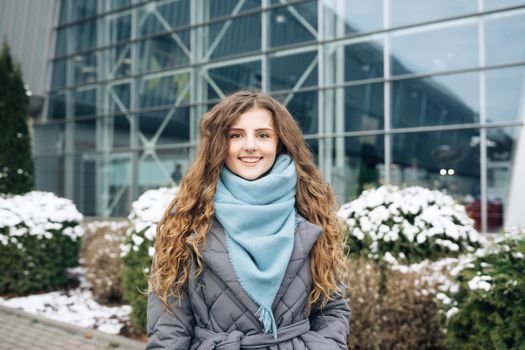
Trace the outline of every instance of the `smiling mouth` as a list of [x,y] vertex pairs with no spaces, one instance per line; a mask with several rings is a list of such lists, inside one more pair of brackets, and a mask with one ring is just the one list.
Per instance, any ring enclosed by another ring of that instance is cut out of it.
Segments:
[[248,164],[254,164],[261,160],[263,158],[261,157],[242,157],[238,159],[242,161],[241,162]]

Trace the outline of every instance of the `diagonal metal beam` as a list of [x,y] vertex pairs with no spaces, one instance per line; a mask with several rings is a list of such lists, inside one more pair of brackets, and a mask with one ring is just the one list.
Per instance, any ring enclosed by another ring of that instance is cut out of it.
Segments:
[[[170,33],[171,36],[189,58],[191,59],[191,53],[190,51],[181,39],[177,33]],[[170,31],[173,29],[161,14],[159,13],[157,8],[155,8],[154,12],[153,12],[155,16],[159,21],[164,28],[168,31]]]
[[201,72],[202,76],[210,85],[217,94],[218,94],[221,99],[224,98],[225,98],[225,94],[222,91],[214,81],[209,75],[207,70]]
[[[221,29],[216,37],[213,42],[208,49],[208,50],[204,56],[204,60],[209,60],[209,59],[216,48],[220,42],[231,25],[233,21],[233,19],[228,19],[223,25]],[[233,16],[237,15],[244,4],[246,0],[240,0],[232,11],[231,16]]]
[[286,106],[291,100],[294,96],[298,89],[299,89],[315,67],[318,61],[318,55],[315,55],[314,58],[300,78],[296,83],[292,89],[292,91],[286,98],[282,104]]
[[[295,9],[295,8],[291,5],[286,7],[286,8],[303,26],[317,39],[319,39],[317,30]],[[280,0],[281,4],[286,4],[286,0]]]
[[178,107],[185,97],[189,91],[189,83],[188,85],[187,83],[182,92],[179,96],[159,127],[157,131],[151,140],[152,143],[155,144],[157,143],[158,139],[171,119]]
[[126,57],[126,55],[130,49],[130,45],[128,44],[127,43],[125,50],[120,54],[111,71],[109,74],[108,80],[109,79],[113,79],[115,75],[116,71],[122,63]]
[[130,114],[128,110],[124,105],[120,99],[116,94],[113,89],[113,86],[110,85],[108,90],[112,98],[117,105],[120,111],[125,115],[129,122],[130,121],[131,123],[131,118]]

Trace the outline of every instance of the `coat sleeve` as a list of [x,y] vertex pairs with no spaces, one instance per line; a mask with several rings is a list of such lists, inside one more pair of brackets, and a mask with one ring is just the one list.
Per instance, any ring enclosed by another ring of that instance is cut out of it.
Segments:
[[188,294],[185,289],[182,298],[181,304],[173,298],[168,300],[172,313],[166,310],[163,303],[154,292],[150,292],[148,296],[147,315],[147,328],[148,342],[145,350],[169,349],[172,350],[189,350],[193,335],[193,329],[195,321]]
[[310,320],[311,330],[324,338],[334,346],[333,349],[348,349],[347,344],[347,339],[350,332],[350,326],[349,322],[351,312],[348,304],[345,298],[339,294],[335,294],[335,296],[321,309],[317,303],[312,307],[312,311],[310,315]]

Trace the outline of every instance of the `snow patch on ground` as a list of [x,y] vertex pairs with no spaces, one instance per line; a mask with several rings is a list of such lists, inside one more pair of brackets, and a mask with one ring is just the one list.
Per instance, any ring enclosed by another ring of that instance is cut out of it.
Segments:
[[80,281],[80,285],[78,288],[22,297],[17,297],[8,299],[0,298],[0,304],[10,307],[17,308],[30,313],[85,328],[96,329],[105,333],[112,334],[119,334],[121,329],[129,319],[131,311],[131,305],[109,306],[105,306],[100,304],[95,301],[89,288],[91,287],[85,278],[85,269],[80,267],[68,270],[69,272],[75,274]]

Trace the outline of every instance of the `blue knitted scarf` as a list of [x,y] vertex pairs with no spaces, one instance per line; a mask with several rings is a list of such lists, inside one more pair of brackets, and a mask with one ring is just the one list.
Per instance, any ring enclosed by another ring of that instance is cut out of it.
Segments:
[[272,309],[272,305],[284,276],[293,249],[296,220],[295,200],[297,176],[294,162],[287,154],[278,156],[271,170],[264,177],[251,181],[246,180],[230,171],[226,166],[222,167],[214,200],[215,216],[225,229],[228,253],[235,272],[241,285],[250,297],[260,306],[256,314],[264,325],[264,334],[272,330],[274,338],[277,338],[277,328]]

